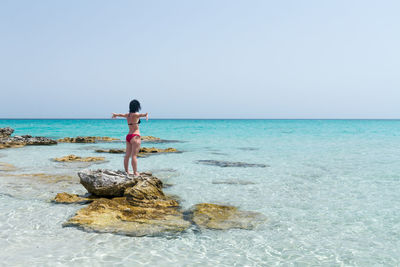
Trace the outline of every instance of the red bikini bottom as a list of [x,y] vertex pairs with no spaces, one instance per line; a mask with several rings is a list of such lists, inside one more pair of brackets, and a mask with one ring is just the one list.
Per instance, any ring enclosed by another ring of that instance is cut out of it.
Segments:
[[131,139],[136,136],[140,136],[139,137],[141,136],[138,134],[128,134],[126,137],[126,141],[130,143]]

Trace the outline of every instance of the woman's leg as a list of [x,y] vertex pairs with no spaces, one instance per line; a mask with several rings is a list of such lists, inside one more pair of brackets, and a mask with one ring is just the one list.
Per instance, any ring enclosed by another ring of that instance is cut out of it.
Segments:
[[129,174],[129,166],[128,168],[129,159],[132,153],[132,147],[131,143],[127,142],[126,143],[126,153],[124,159],[124,167],[125,171]]
[[137,175],[141,175],[137,172],[137,156],[139,152],[141,141],[140,137],[136,136],[131,140],[132,148],[131,152],[132,154],[132,166],[135,177]]

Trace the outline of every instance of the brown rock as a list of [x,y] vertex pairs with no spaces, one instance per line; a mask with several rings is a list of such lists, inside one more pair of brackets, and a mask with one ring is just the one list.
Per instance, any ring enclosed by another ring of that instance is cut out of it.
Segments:
[[160,141],[161,139],[157,137],[151,136],[141,136],[141,140],[144,141]]
[[193,210],[192,217],[193,222],[197,224],[201,228],[217,229],[222,230],[230,229],[235,228],[246,229],[250,230],[266,220],[265,216],[260,213],[253,212],[247,211],[239,211],[236,207],[219,205],[215,204],[202,203],[194,206]]
[[89,197],[91,198],[86,197],[82,197],[76,194],[71,194],[64,192],[62,193],[58,193],[54,199],[53,202],[63,204],[76,204],[74,203],[82,204],[89,203],[93,201],[94,199],[94,197]]
[[16,136],[5,138],[0,139],[0,149],[3,148],[13,148],[22,147],[26,145],[54,145],[58,143],[54,140],[44,137],[33,137],[30,135],[24,135],[22,136]]
[[103,157],[80,157],[72,154],[70,155],[58,158],[54,158],[55,161],[60,162],[85,162],[102,161],[106,159]]
[[76,226],[85,230],[91,231],[113,233],[122,234],[132,236],[150,236],[159,235],[163,233],[176,233],[184,231],[190,226],[190,222],[183,220],[183,214],[174,208],[154,208],[135,206],[130,205],[124,198],[120,198],[108,199],[102,198],[93,201],[90,205],[78,211],[75,216],[66,222],[63,226]]
[[77,137],[67,137],[60,139],[56,140],[59,142],[70,143],[95,143],[99,141],[105,142],[116,141],[114,140],[119,140],[118,138],[106,137],[87,136],[79,136]]

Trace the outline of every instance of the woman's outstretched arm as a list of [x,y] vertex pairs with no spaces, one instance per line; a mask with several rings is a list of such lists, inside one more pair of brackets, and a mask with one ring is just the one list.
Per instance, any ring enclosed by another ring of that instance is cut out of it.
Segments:
[[112,112],[112,117],[113,119],[118,117],[122,117],[126,118],[127,116],[127,114],[113,113]]
[[146,120],[148,120],[148,113],[142,113],[137,115],[139,115],[139,117],[146,117]]

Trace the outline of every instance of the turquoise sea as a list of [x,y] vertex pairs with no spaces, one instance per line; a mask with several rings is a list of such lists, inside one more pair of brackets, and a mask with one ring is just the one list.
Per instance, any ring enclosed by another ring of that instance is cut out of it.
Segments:
[[[150,171],[165,182],[173,185],[164,191],[180,196],[182,208],[203,202],[234,205],[244,210],[260,212],[268,218],[267,222],[254,230],[233,230],[223,231],[190,229],[176,236],[134,237],[86,232],[71,227],[63,228],[62,224],[83,206],[77,205],[59,205],[49,202],[59,192],[84,193],[85,189],[80,185],[76,172],[83,168],[99,168],[122,169],[123,154],[103,154],[108,162],[94,165],[57,163],[50,159],[71,154],[82,156],[99,156],[94,149],[124,147],[124,142],[85,144],[60,144],[53,146],[32,146],[0,150],[0,161],[15,165],[17,169],[11,172],[0,171],[0,265],[67,266],[137,266],[144,265],[167,266],[269,266],[273,265],[296,266],[400,266],[400,121],[396,120],[150,120],[141,124],[141,133],[179,142],[158,144],[141,144],[145,146],[175,147],[184,153],[157,155],[139,159],[139,171]],[[0,122],[0,127],[13,127],[17,136],[26,134],[56,138],[82,136],[109,136],[123,139],[128,130],[124,120],[98,119],[76,120],[2,120]],[[221,167],[197,164],[196,160],[219,160],[263,164],[268,164],[266,168]],[[14,174],[71,174],[75,179],[55,181],[31,176],[20,177]]]

